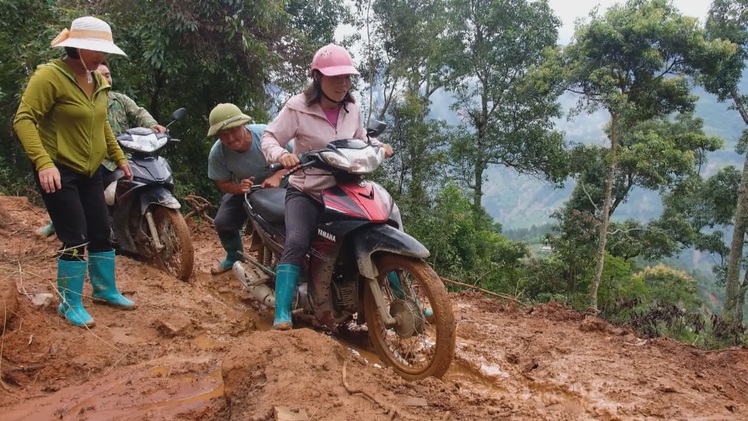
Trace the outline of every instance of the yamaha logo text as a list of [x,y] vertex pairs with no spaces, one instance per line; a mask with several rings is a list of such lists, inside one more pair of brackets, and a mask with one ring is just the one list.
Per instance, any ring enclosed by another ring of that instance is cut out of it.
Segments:
[[330,241],[335,242],[336,242],[336,238],[335,235],[329,233],[318,228],[318,235]]

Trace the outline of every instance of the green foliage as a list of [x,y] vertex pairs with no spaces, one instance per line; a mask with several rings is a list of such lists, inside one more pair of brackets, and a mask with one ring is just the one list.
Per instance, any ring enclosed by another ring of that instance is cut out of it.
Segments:
[[[748,3],[743,0],[715,0],[712,5],[706,27],[709,37],[715,40],[722,40],[733,48],[733,55],[726,60],[713,63],[707,60],[701,62],[700,81],[706,90],[717,95],[720,101],[730,99],[734,108],[738,111],[744,123],[748,124],[748,109],[746,105],[747,96],[739,90],[739,85],[748,55]],[[745,259],[744,246],[746,231],[746,214],[748,207],[748,165],[744,165],[738,195],[734,218],[729,256],[726,273],[726,296],[724,318],[732,326],[727,330],[736,331],[742,327],[743,311],[745,304],[746,280],[740,280],[743,269],[741,262]],[[745,131],[738,146],[739,150],[745,150]]]
[[696,294],[696,284],[694,279],[683,271],[678,271],[660,264],[653,267],[648,267],[633,276],[634,282],[641,282],[648,287],[650,299],[663,303],[673,304],[680,308],[690,311],[697,310],[701,303]]
[[[597,309],[610,219],[617,206],[624,201],[635,184],[651,189],[664,187],[694,172],[695,164],[700,163],[704,152],[719,147],[719,141],[706,138],[700,131],[701,123],[686,117],[676,121],[676,129],[664,117],[676,112],[684,113],[693,111],[695,99],[690,93],[689,75],[696,74],[704,57],[719,64],[735,51],[728,43],[707,40],[696,19],[682,16],[669,0],[630,0],[623,5],[614,5],[602,16],[593,15],[590,22],[577,27],[575,41],[564,49],[562,56],[567,87],[580,95],[577,112],[604,109],[612,116],[607,134],[611,145],[602,151],[598,173],[587,179],[590,171],[583,172],[575,202],[579,203],[587,197],[600,223],[595,275],[590,291],[591,308]],[[594,184],[599,198],[590,197],[586,184],[591,181],[603,181]]]
[[385,173],[385,183],[401,207],[417,212],[430,206],[434,191],[436,191],[447,182],[445,174],[447,159],[445,147],[449,134],[443,122],[426,120],[425,116],[428,112],[428,106],[424,98],[406,92],[402,98],[390,107],[390,127],[380,140],[389,143],[397,153],[387,162],[383,169]]
[[451,152],[454,164],[454,175],[459,182],[473,192],[473,205],[479,209],[484,191],[485,173],[490,165],[500,165],[512,168],[522,173],[540,175],[554,182],[562,182],[566,175],[565,158],[565,143],[562,135],[553,129],[553,118],[561,116],[556,94],[547,80],[549,72],[536,72],[536,67],[549,58],[545,50],[555,48],[559,21],[552,13],[547,2],[531,2],[524,0],[456,0],[449,3],[451,11],[446,26],[447,36],[443,61],[448,70],[449,83],[444,87],[455,96],[454,108],[462,112],[466,128],[454,141]]
[[521,295],[532,302],[546,302],[552,299],[575,308],[585,308],[586,298],[586,291],[588,284],[585,280],[591,278],[574,272],[576,268],[570,266],[562,254],[558,254],[554,252],[548,257],[528,259],[525,263],[524,274],[525,272],[524,288]]
[[599,292],[599,298],[600,308],[603,312],[616,301],[621,299],[625,300],[640,296],[647,294],[640,282],[631,281],[631,264],[625,259],[607,254],[603,270],[603,278],[605,281],[601,286]]
[[[740,82],[748,55],[748,30],[748,3],[744,0],[713,0],[706,24],[707,35],[710,39],[733,43],[732,47],[734,52],[728,59],[715,62],[706,58],[698,63],[702,69],[699,75],[699,80],[706,90],[717,95],[720,102],[729,99],[739,99],[737,88]],[[738,106],[744,110],[744,104]]]
[[417,218],[404,214],[404,224],[407,231],[422,242],[431,252],[430,262],[441,276],[504,291],[515,290],[522,274],[520,259],[528,254],[527,246],[513,242],[501,236],[485,214],[479,219],[474,218],[472,206],[468,199],[453,185],[448,185],[439,194],[431,207],[420,212]]
[[695,18],[682,16],[669,0],[629,0],[624,5],[619,4],[608,9],[604,16],[594,16],[589,24],[578,26],[575,35],[576,41],[564,50],[564,61],[570,88],[582,94],[580,109],[590,110],[601,107],[613,113],[627,116],[629,120],[640,121],[678,111],[692,111],[694,98],[690,94],[689,85],[685,76],[697,73],[695,57],[704,58],[719,63],[731,54],[733,50],[730,46],[720,41],[707,41]]

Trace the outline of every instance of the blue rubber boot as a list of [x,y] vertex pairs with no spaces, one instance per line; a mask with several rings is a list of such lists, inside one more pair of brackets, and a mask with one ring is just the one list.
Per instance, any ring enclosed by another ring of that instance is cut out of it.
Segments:
[[300,267],[292,264],[279,264],[276,271],[275,296],[275,303],[274,322],[272,328],[276,330],[289,330],[293,328],[291,317],[291,308],[296,291],[297,284],[300,272]]
[[68,321],[79,327],[91,327],[95,324],[94,320],[82,305],[82,293],[86,270],[86,262],[77,260],[73,261],[58,259],[57,276],[57,286],[61,301],[58,307],[58,313],[65,317]]
[[[396,271],[392,271],[387,274],[388,283],[396,298],[403,300],[407,297],[403,288],[402,283]],[[416,301],[416,303],[422,311],[425,317],[429,317],[433,315],[433,310],[429,308],[423,308],[416,298],[415,294],[412,295]]]
[[135,308],[135,303],[122,295],[118,290],[115,283],[115,251],[108,251],[106,252],[89,252],[88,259],[88,264],[89,276],[93,289],[93,294],[94,302],[101,302],[122,309],[130,310]]
[[401,300],[405,299],[405,293],[403,289],[402,284],[397,273],[394,271],[392,271],[387,274],[388,283],[396,298],[401,299]]
[[219,239],[227,254],[225,259],[222,260],[211,268],[211,274],[216,275],[226,272],[232,268],[234,263],[240,259],[243,248],[241,233],[237,231],[237,232],[229,236],[224,235],[224,236],[219,235]]
[[35,231],[36,234],[44,238],[49,237],[55,233],[55,228],[52,222],[50,220],[47,224],[39,228]]

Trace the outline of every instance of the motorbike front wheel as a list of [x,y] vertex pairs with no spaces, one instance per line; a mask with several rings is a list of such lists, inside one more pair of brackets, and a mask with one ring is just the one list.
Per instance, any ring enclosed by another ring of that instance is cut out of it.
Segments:
[[447,292],[439,277],[427,263],[421,260],[398,255],[387,254],[378,260],[377,268],[380,275],[377,280],[385,308],[396,323],[388,326],[380,315],[372,288],[367,284],[364,295],[364,311],[370,339],[376,352],[385,364],[391,366],[399,375],[407,380],[417,380],[430,376],[441,377],[446,373],[454,357],[456,334],[455,320]]
[[194,250],[189,229],[182,215],[176,210],[158,206],[153,210],[153,219],[160,242],[163,247],[159,250],[151,237],[148,242],[153,262],[157,267],[183,281],[187,281],[192,274],[194,258]]

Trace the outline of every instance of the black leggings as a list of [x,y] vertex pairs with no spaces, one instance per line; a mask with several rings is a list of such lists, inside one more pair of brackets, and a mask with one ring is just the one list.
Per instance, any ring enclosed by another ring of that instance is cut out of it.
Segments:
[[61,189],[53,193],[45,193],[40,185],[38,173],[35,173],[35,180],[45,205],[55,228],[56,234],[62,243],[60,259],[65,260],[85,260],[84,254],[86,246],[89,252],[104,252],[112,250],[110,239],[110,225],[107,206],[104,199],[102,179],[99,170],[92,176],[78,173],[66,167],[57,165],[61,179]]
[[303,268],[304,257],[307,253],[311,245],[313,238],[316,234],[316,227],[324,205],[307,194],[300,191],[292,187],[288,187],[285,198],[285,219],[286,237],[282,254],[279,263],[292,264]]

